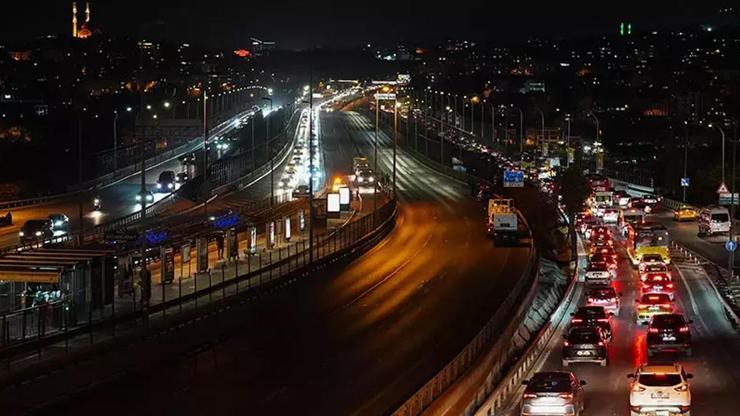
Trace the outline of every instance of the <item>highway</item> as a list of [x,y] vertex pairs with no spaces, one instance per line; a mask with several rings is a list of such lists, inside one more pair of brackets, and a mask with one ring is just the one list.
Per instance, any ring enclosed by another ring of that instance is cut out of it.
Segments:
[[[677,288],[676,297],[677,309],[694,323],[690,325],[694,346],[693,357],[687,357],[665,353],[651,358],[650,362],[680,362],[695,378],[691,380],[692,402],[692,415],[737,415],[737,387],[740,383],[740,363],[735,359],[740,347],[740,337],[730,324],[701,267],[688,262],[677,253],[673,252],[674,263],[672,269]],[[638,277],[630,265],[622,246],[620,246],[620,261],[615,288],[623,293],[621,313],[612,319],[614,337],[609,347],[609,364],[605,369],[594,363],[573,363],[567,368],[588,383],[585,387],[585,413],[589,415],[605,416],[629,414],[629,380],[625,377],[640,364],[648,361],[645,342],[646,326],[635,325],[635,305]],[[564,369],[561,365],[562,332],[556,332],[536,371],[555,371]],[[518,403],[512,403],[506,415],[518,415]],[[577,291],[584,290],[580,282]],[[516,398],[521,395],[522,388]]]
[[[191,414],[207,413],[373,415],[386,413],[416,390],[463,347],[485,323],[520,276],[528,257],[528,248],[494,248],[484,231],[482,206],[469,197],[470,187],[438,174],[401,152],[398,159],[400,211],[396,229],[373,249],[340,270],[331,270],[257,300],[245,318],[244,331],[219,344],[217,361],[208,352],[158,368],[147,374],[150,400],[142,401],[140,383],[130,377],[75,398],[67,407],[56,407],[56,414],[86,414],[95,412],[101,399],[109,404],[107,414],[172,413],[184,408]],[[321,132],[328,173],[351,170],[351,157],[360,153],[371,157],[373,128],[367,119],[355,113],[322,113]],[[389,137],[381,136],[380,166],[390,173]]]
[[[84,194],[80,197],[73,197],[40,205],[35,205],[11,210],[13,217],[13,226],[0,227],[0,248],[19,244],[18,232],[25,221],[32,219],[45,219],[48,215],[56,213],[65,213],[70,219],[71,231],[79,228],[80,219],[79,212],[79,204],[82,203],[82,221],[86,229],[134,213],[141,209],[135,198],[141,187],[141,174],[133,174],[99,190],[94,194]],[[146,167],[145,183],[148,190],[155,191],[160,172],[171,170],[177,173],[185,169],[178,156],[155,165]],[[211,138],[222,135],[234,129],[236,120],[243,120],[244,114],[232,118],[211,132]],[[93,198],[96,194],[102,201],[102,211],[93,211]],[[168,195],[154,192],[155,203]],[[209,158],[221,157],[214,148]],[[202,143],[192,146],[191,152],[203,147]]]

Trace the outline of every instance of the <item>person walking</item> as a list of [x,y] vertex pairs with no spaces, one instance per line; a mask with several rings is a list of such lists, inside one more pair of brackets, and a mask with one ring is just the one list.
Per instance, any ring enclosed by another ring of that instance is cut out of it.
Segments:
[[224,237],[222,233],[219,233],[216,237],[217,246],[218,254],[218,258],[219,260],[223,259],[224,251]]

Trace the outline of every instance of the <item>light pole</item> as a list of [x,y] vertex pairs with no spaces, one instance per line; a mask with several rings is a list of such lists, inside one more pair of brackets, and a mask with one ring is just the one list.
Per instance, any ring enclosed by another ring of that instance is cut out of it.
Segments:
[[495,120],[496,108],[492,98],[492,102],[490,103],[492,110],[491,121],[492,119],[492,145],[495,145],[496,137]]
[[520,119],[519,128],[519,141],[520,159],[522,158],[523,154],[523,114],[522,110],[518,107],[513,107],[515,106],[511,105],[511,108],[516,109],[519,113],[519,121]]
[[270,105],[270,112],[266,118],[266,129],[267,137],[266,135],[268,150],[268,156],[270,163],[270,207],[272,211],[275,197],[274,194],[274,162],[272,152],[272,139],[270,136],[270,121],[269,117],[272,115],[273,105],[273,99],[270,97],[263,97],[263,100],[269,101]]
[[[396,190],[396,161],[397,149],[398,127],[398,117],[397,119],[399,104],[397,100],[398,99],[394,99],[394,112],[393,149],[393,195],[394,201],[397,197]],[[407,120],[407,132],[408,130],[408,118]]]
[[596,143],[600,143],[600,124],[599,120],[592,110],[591,112],[587,113],[594,118],[596,125]]
[[114,109],[113,126],[113,163],[114,177],[117,172],[117,163],[118,165],[117,156],[117,129],[118,111]]
[[567,128],[566,145],[566,166],[570,168],[570,159],[569,154],[570,150],[570,143],[571,123],[571,119],[570,115],[566,115]]
[[722,139],[721,148],[721,157],[722,163],[721,161],[722,182],[724,185],[725,181],[725,142],[726,140],[725,133],[722,127],[718,125],[709,124],[709,128],[715,127],[718,129],[721,134]]
[[[374,147],[374,172],[377,177],[378,175],[378,151],[379,129],[379,124],[380,110],[379,108],[380,104],[378,96],[376,94],[375,98],[376,116],[375,124]],[[377,178],[374,182],[373,193],[373,219],[377,218],[376,217],[375,213],[377,209],[377,198],[378,182]],[[375,226],[375,221],[373,221],[373,225]]]
[[536,108],[540,114],[541,118],[541,125],[542,145],[542,151],[544,154],[545,142],[545,120],[544,113],[540,108]]

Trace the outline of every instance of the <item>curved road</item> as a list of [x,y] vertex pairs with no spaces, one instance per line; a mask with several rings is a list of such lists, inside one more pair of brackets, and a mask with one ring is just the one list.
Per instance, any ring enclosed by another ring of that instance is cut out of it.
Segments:
[[[106,402],[107,414],[158,413],[289,414],[342,415],[357,414],[378,415],[392,410],[459,352],[491,316],[526,267],[528,248],[495,248],[485,234],[483,206],[469,198],[469,187],[442,176],[399,151],[398,164],[398,185],[401,202],[397,227],[377,246],[336,273],[327,272],[256,301],[245,318],[243,330],[215,348],[216,353],[206,352],[147,373],[146,401],[142,399],[142,378],[133,376],[73,399],[66,408],[55,408],[55,414],[93,414]],[[356,113],[325,113],[321,121],[324,151],[328,171],[351,170],[351,157],[360,153],[372,156],[373,125]],[[390,173],[389,137],[382,136],[380,165]]]

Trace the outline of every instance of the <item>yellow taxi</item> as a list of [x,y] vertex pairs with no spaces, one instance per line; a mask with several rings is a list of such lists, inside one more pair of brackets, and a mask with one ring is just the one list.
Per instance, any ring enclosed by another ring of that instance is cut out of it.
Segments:
[[692,221],[697,219],[698,215],[697,210],[693,208],[688,206],[682,206],[674,211],[674,221]]

